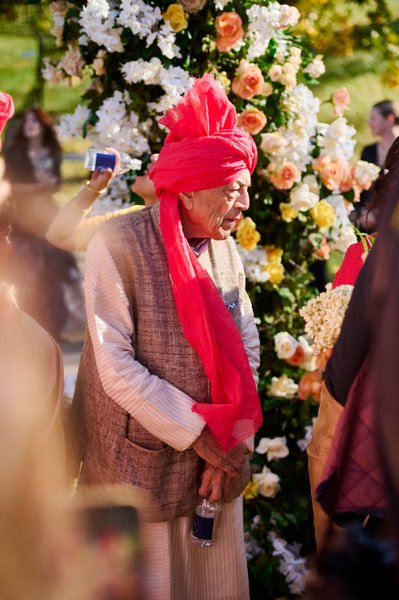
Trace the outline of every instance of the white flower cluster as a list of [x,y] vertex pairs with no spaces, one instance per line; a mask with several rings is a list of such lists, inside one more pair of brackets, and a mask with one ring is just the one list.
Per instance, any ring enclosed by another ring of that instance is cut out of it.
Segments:
[[288,113],[288,122],[287,127],[281,127],[275,132],[262,135],[261,149],[266,155],[273,157],[274,161],[281,163],[286,160],[295,165],[300,172],[305,171],[307,166],[312,160],[311,154],[313,147],[312,137],[315,136],[317,125],[317,117],[320,107],[320,102],[314,95],[308,87],[300,83],[291,90],[286,90],[283,95],[282,104],[283,109]]
[[258,445],[254,450],[259,454],[266,454],[268,461],[277,460],[284,458],[289,455],[289,450],[287,446],[287,441],[285,436],[281,437],[269,438],[261,438]]
[[244,532],[244,539],[246,556],[246,560],[249,561],[254,558],[260,554],[265,553],[265,551],[258,543],[254,538],[249,532]]
[[167,68],[163,66],[159,58],[154,57],[149,61],[145,61],[141,59],[124,64],[121,68],[122,73],[125,79],[129,83],[136,83],[141,81],[148,85],[159,85],[163,89],[165,93],[158,102],[153,102],[148,104],[149,109],[162,114],[169,108],[176,105],[181,96],[185,94],[192,84],[192,79],[187,71],[179,67],[175,67],[171,66]]
[[305,426],[305,434],[303,438],[299,440],[297,440],[297,445],[303,453],[305,451],[309,444],[312,436],[313,427],[315,420],[316,422],[316,418],[315,416],[312,420],[311,425]]
[[89,133],[90,137],[94,145],[100,147],[111,146],[121,151],[127,152],[135,156],[140,156],[151,151],[150,149],[147,137],[149,123],[145,122],[140,123],[138,115],[133,111],[128,112],[126,102],[129,102],[128,94],[117,91],[112,96],[106,99],[102,105],[96,112],[98,120]]
[[80,14],[79,22],[83,32],[88,38],[97,44],[106,48],[108,52],[123,52],[124,48],[121,39],[122,28],[116,26],[118,13],[116,9],[111,8],[109,3],[105,0],[87,0],[87,4],[83,8]]
[[85,105],[78,105],[76,108],[74,113],[61,116],[59,124],[57,128],[57,132],[61,140],[76,139],[82,139],[82,130],[85,123],[90,115],[90,111]]
[[295,26],[300,17],[299,11],[294,7],[286,5],[282,5],[277,2],[271,2],[266,6],[253,5],[247,12],[249,23],[247,36],[250,40],[250,45],[247,56],[249,60],[262,56],[265,52],[271,39],[276,38],[288,27]]
[[267,254],[264,247],[258,245],[253,251],[246,251],[237,241],[236,243],[237,249],[242,261],[247,279],[254,283],[264,283],[270,279],[270,275],[265,268],[268,264]]
[[353,157],[356,142],[353,138],[357,131],[352,127],[348,125],[346,118],[340,117],[333,121],[330,125],[319,123],[319,130],[318,143],[320,147],[332,160],[339,159],[344,159],[349,163]]
[[268,535],[268,539],[271,543],[273,547],[273,556],[279,557],[280,561],[279,571],[283,574],[288,585],[289,590],[292,594],[297,595],[301,594],[305,590],[306,566],[306,559],[300,556],[301,544],[294,543],[290,544],[285,540],[277,536],[275,532],[271,531]]
[[298,391],[298,386],[293,379],[290,378],[284,374],[279,377],[273,377],[271,383],[268,387],[267,392],[270,397],[283,398],[293,398]]
[[348,306],[353,289],[353,286],[347,285],[341,285],[334,289],[332,288],[332,284],[327,284],[326,291],[314,298],[310,299],[304,307],[300,309],[300,314],[305,321],[305,331],[313,342],[314,353],[318,354],[321,350],[333,347],[339,335],[344,317]]
[[155,41],[156,41],[163,55],[170,59],[177,57],[181,59],[181,53],[175,43],[175,34],[169,23],[164,23],[161,11],[159,7],[153,7],[147,4],[142,0],[136,0],[134,3],[129,0],[122,0],[120,6],[120,12],[116,21],[126,29],[130,29],[132,33],[141,39],[145,39],[147,48]]

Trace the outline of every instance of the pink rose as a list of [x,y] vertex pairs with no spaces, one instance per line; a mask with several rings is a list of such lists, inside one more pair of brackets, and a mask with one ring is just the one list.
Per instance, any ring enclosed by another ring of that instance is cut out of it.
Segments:
[[220,52],[228,52],[236,46],[243,38],[244,34],[241,17],[236,12],[225,12],[216,18],[215,23],[217,33],[216,44],[217,47]]
[[232,91],[241,98],[250,99],[253,97],[262,93],[264,83],[264,79],[260,68],[256,65],[243,61],[236,72],[236,76],[232,83]]
[[300,174],[297,168],[294,164],[284,161],[282,165],[277,167],[274,163],[270,163],[267,169],[271,183],[279,190],[286,190],[291,189],[295,181],[299,178]]
[[238,125],[244,129],[252,135],[256,135],[264,128],[267,122],[267,118],[265,114],[261,111],[255,108],[245,110],[238,115]]
[[350,100],[350,95],[346,87],[342,87],[337,89],[332,96],[333,108],[334,116],[338,117],[342,117],[345,111],[348,107]]
[[0,92],[0,134],[4,128],[7,121],[13,116],[14,112],[14,107],[13,100],[11,96],[4,92]]

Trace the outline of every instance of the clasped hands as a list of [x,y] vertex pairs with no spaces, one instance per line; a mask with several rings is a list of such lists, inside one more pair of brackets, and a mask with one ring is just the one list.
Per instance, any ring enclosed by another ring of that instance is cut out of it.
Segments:
[[199,491],[200,496],[208,498],[213,502],[221,501],[228,494],[230,487],[239,476],[242,467],[251,451],[243,441],[231,450],[227,451],[223,450],[210,430],[206,426],[192,446],[195,451],[205,462],[205,466],[202,473]]

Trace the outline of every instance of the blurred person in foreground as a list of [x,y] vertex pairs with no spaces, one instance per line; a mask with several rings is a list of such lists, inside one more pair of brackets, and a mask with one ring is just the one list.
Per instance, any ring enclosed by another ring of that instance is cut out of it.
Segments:
[[[399,262],[398,230],[399,224],[399,137],[388,152],[384,169],[375,183],[375,193],[379,196],[382,207],[377,238],[357,279],[340,334],[326,369],[327,403],[344,406],[336,428],[322,478],[317,491],[317,498],[325,512],[334,522],[344,528],[341,533],[327,533],[319,562],[318,578],[311,586],[313,597],[330,598],[373,599],[377,597],[394,598],[399,596],[398,575],[395,571],[395,562],[398,563],[399,532],[397,511],[399,470],[398,466],[397,417],[398,326],[397,281]],[[389,522],[394,525],[394,529],[388,526]]]
[[11,200],[9,216],[13,231],[14,243],[11,257],[12,275],[15,291],[20,307],[29,314],[57,340],[61,340],[67,337],[69,331],[83,329],[83,299],[80,274],[75,257],[71,253],[54,247],[45,240],[45,232],[59,210],[54,195],[60,185],[62,151],[51,119],[48,114],[37,108],[27,110],[13,135],[9,134],[4,150],[6,170],[5,175],[11,186]]
[[[170,130],[151,174],[160,201],[150,208],[106,222],[92,238],[87,252],[85,285],[88,326],[72,408],[75,432],[80,429],[81,452],[85,452],[81,477],[83,483],[107,486],[118,481],[135,487],[143,497],[143,535],[150,599],[184,600],[188,598],[246,600],[249,595],[243,532],[242,491],[249,479],[249,452],[247,442],[260,425],[262,417],[255,380],[259,359],[259,342],[251,305],[245,290],[244,272],[231,233],[243,211],[249,207],[248,186],[257,158],[256,146],[251,136],[236,126],[236,111],[212,76],[207,75],[197,81],[176,107],[168,110],[160,121]],[[223,502],[217,545],[204,549],[190,542],[192,517],[199,495]]]
[[[103,169],[93,172],[90,180],[80,190],[56,215],[46,232],[46,239],[56,247],[69,251],[85,251],[92,237],[100,225],[111,219],[138,211],[145,207],[141,205],[134,205],[121,209],[92,217],[90,215],[91,208],[100,195],[106,191],[112,180],[113,176],[111,169]],[[137,176],[130,189],[143,199],[146,207],[153,205],[157,201],[154,185],[149,177],[149,173],[158,155],[152,155],[146,174]],[[107,150],[116,153],[118,162],[118,153],[109,147]],[[117,171],[117,161],[115,171]]]
[[[372,135],[381,139],[380,140],[364,147],[361,154],[361,160],[373,163],[383,169],[388,151],[399,134],[399,103],[391,100],[383,100],[373,105],[369,118],[369,124]],[[360,200],[355,206],[356,224],[360,230],[369,233],[375,232],[378,218],[378,208],[372,200],[373,196],[372,187],[368,190],[365,190],[361,193]]]

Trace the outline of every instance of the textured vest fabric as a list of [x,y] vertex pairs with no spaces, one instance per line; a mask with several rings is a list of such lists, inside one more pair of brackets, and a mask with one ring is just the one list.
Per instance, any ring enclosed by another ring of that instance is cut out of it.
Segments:
[[363,514],[381,515],[386,505],[385,496],[385,488],[379,460],[375,429],[373,372],[370,368],[370,364],[367,359],[358,374],[351,388],[346,405],[339,421],[328,458],[321,484],[318,489],[317,498],[326,512],[339,522],[343,515],[356,513]]
[[[89,335],[86,335],[74,400],[74,426],[86,450],[81,479],[85,483],[105,485],[114,484],[127,484],[139,489],[143,496],[143,518],[148,521],[160,522],[191,514],[195,506],[202,463],[194,450],[177,451],[152,435],[105,393],[101,384]],[[176,309],[167,264],[167,259],[159,227],[159,204],[152,208],[118,218],[101,226],[102,235],[118,270],[127,295],[134,327],[132,342],[136,359],[153,374],[167,381],[197,402],[210,402],[210,389],[200,359],[186,339]],[[244,284],[240,261],[232,239],[218,242],[211,241],[208,250],[198,258],[217,286],[238,328],[240,328],[240,306]],[[246,463],[231,495],[226,501],[230,501],[241,493],[249,478],[249,464]]]

